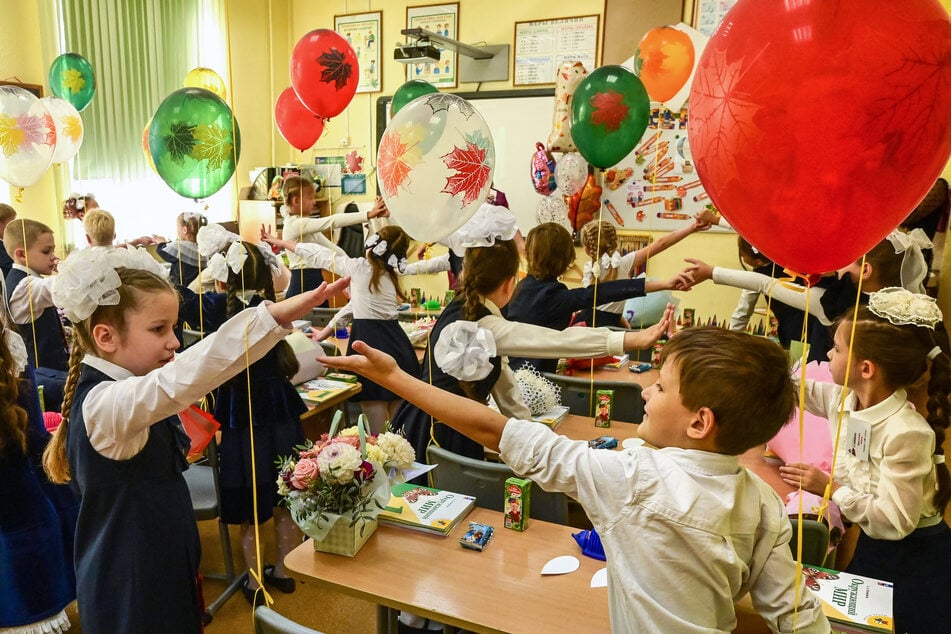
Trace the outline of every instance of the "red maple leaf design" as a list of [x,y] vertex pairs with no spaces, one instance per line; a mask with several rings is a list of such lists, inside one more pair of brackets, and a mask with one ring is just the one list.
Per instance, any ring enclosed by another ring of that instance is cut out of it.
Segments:
[[357,150],[353,150],[345,156],[348,173],[355,174],[361,172],[364,159],[358,155]]
[[322,67],[320,82],[335,83],[336,90],[339,90],[345,86],[353,70],[351,64],[346,61],[346,54],[334,48],[320,55],[316,60]]
[[621,124],[628,116],[629,108],[624,102],[622,94],[616,91],[612,91],[604,93],[598,91],[590,100],[591,105],[595,107],[591,115],[590,122],[595,125],[604,125],[608,132],[612,132],[618,130]]
[[486,150],[468,141],[465,148],[456,147],[450,152],[441,157],[449,169],[456,172],[448,178],[441,193],[448,193],[453,196],[459,193],[463,194],[462,204],[463,208],[476,200],[480,191],[488,185],[491,169],[486,160]]
[[395,196],[398,188],[405,183],[412,169],[412,164],[403,159],[410,149],[409,144],[403,143],[398,132],[389,132],[384,135],[380,146],[377,166],[381,185],[387,196]]

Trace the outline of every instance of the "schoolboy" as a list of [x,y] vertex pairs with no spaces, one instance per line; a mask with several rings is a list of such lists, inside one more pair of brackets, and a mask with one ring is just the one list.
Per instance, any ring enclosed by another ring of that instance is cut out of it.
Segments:
[[148,236],[137,238],[126,243],[114,244],[116,235],[115,228],[115,217],[109,212],[98,207],[88,211],[83,217],[83,225],[86,239],[89,247],[116,248],[125,248],[130,245],[138,247],[156,243],[156,239]]
[[44,386],[44,403],[46,411],[59,411],[68,367],[68,355],[65,336],[61,321],[52,301],[50,291],[53,278],[48,276],[55,272],[59,259],[56,254],[53,231],[43,223],[28,219],[15,219],[6,226],[3,233],[3,245],[14,262],[6,279],[6,299],[10,314],[26,344],[29,362],[36,368],[37,384]]
[[771,438],[788,419],[795,399],[782,348],[765,339],[715,328],[693,328],[682,331],[664,346],[659,380],[644,391],[645,417],[638,434],[651,446],[620,452],[589,449],[586,442],[569,440],[536,423],[505,418],[482,404],[445,392],[402,373],[386,355],[355,341],[354,349],[365,356],[326,358],[327,365],[368,376],[490,449],[498,449],[504,461],[518,474],[530,478],[547,491],[562,491],[579,501],[600,535],[607,556],[610,617],[614,632],[731,632],[737,625],[734,603],[749,592],[754,606],[775,632],[794,632],[805,634],[831,631],[818,599],[802,586],[797,607],[795,585],[799,575],[788,544],[792,532],[781,498],[758,478],[739,466],[737,455]]

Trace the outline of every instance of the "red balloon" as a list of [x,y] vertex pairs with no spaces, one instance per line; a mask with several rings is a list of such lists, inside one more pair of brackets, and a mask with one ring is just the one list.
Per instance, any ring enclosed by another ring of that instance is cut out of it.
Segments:
[[359,67],[355,52],[348,42],[332,29],[316,29],[303,36],[297,43],[292,54],[290,71],[292,86],[301,102],[315,114],[329,119],[343,111],[353,98],[359,81]]
[[280,94],[275,105],[274,115],[276,124],[283,138],[291,145],[301,151],[306,150],[313,146],[320,137],[324,128],[324,119],[316,115],[302,104],[292,88],[288,87]]
[[939,176],[951,152],[951,22],[938,0],[851,0],[793,3],[783,0],[739,0],[707,44],[699,62],[690,94],[688,132],[698,173],[715,206],[744,237],[769,258],[800,273],[821,273],[844,267],[863,255],[906,217]]

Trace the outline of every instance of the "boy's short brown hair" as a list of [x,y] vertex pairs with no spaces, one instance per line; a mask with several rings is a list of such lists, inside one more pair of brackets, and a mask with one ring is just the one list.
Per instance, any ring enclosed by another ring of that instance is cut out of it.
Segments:
[[87,212],[84,216],[83,223],[84,231],[91,241],[92,246],[107,246],[112,245],[115,239],[115,220],[111,213],[100,208],[96,208]]
[[786,354],[778,344],[765,338],[713,327],[695,327],[685,329],[670,339],[661,352],[661,362],[673,361],[679,369],[680,397],[683,405],[693,412],[706,406],[714,413],[716,421],[715,443],[720,452],[730,455],[738,455],[771,439],[790,418],[795,401],[795,393],[789,373]]
[[571,234],[560,224],[548,222],[537,225],[529,232],[525,242],[525,253],[527,261],[527,273],[540,280],[555,279],[562,275],[575,260],[576,252]]
[[11,205],[4,203],[0,203],[0,225],[6,223],[15,218],[17,212]]
[[5,229],[3,235],[4,246],[7,252],[11,257],[15,257],[15,251],[20,248],[28,250],[42,234],[53,234],[52,229],[43,223],[29,219],[15,219],[8,224]]

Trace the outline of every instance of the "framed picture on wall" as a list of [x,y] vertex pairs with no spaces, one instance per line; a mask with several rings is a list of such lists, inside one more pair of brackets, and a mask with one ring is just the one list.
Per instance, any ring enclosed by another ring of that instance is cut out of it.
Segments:
[[336,15],[334,19],[334,30],[351,44],[358,60],[360,76],[356,93],[367,93],[378,92],[382,90],[382,58],[380,54],[380,50],[382,27],[382,11],[356,14]]
[[[458,39],[459,2],[420,6],[407,6],[406,27],[423,29],[451,39]],[[438,88],[455,88],[458,81],[457,52],[440,47],[440,58],[438,62],[407,64],[407,81],[414,79],[424,80]]]
[[684,0],[684,21],[690,24],[705,36],[710,37],[722,21],[727,12],[736,4],[738,0]]
[[13,86],[21,88],[33,94],[38,98],[43,98],[43,85],[25,83],[16,81],[2,80],[4,81],[0,81],[0,86]]

